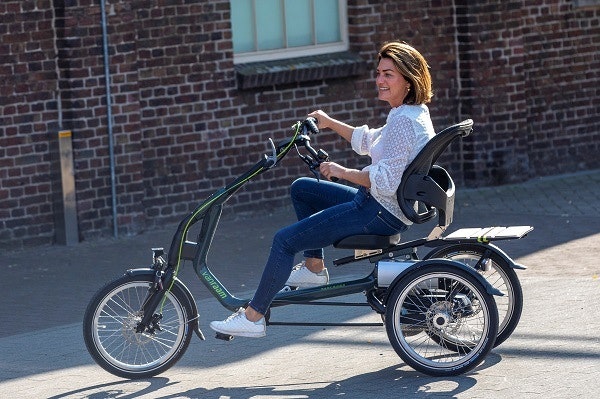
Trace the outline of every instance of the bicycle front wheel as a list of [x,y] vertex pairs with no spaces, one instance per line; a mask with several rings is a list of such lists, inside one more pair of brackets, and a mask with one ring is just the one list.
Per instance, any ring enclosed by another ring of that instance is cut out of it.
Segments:
[[136,332],[136,327],[143,317],[142,306],[148,295],[153,282],[154,275],[134,276],[125,275],[101,288],[89,304],[85,313],[83,325],[84,341],[89,352],[98,365],[116,376],[132,379],[147,378],[162,373],[176,363],[186,350],[191,340],[192,328],[189,318],[193,311],[185,294],[176,283],[166,295],[162,307],[156,310],[162,315],[154,331]]
[[432,376],[452,376],[466,372],[480,363],[493,347],[498,327],[498,315],[496,305],[493,298],[475,276],[466,271],[449,265],[439,264],[430,264],[407,274],[394,286],[387,299],[385,324],[388,337],[392,346],[405,363],[417,370]]

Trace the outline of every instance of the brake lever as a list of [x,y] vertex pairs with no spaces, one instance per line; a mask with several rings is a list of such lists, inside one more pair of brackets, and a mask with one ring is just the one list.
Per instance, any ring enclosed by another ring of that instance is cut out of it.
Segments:
[[307,157],[310,159],[309,168],[317,180],[318,181],[320,181],[320,173],[318,170],[318,168],[319,164],[314,161],[311,157]]
[[318,168],[319,164],[319,163],[309,155],[305,155],[300,152],[297,145],[295,145],[295,148],[298,156],[309,168],[309,169],[313,174],[318,181],[320,181],[320,175],[317,171],[316,168]]
[[277,162],[277,151],[274,143],[272,139],[270,137],[268,140],[272,151],[272,155],[266,156],[266,161],[265,166],[268,170],[269,169],[275,166]]
[[[316,153],[318,160],[318,165],[319,165],[323,162],[327,162],[329,161],[329,157],[328,153],[324,150],[323,149],[319,149]],[[329,180],[333,182],[336,182],[340,180],[336,177],[334,176],[329,179]]]

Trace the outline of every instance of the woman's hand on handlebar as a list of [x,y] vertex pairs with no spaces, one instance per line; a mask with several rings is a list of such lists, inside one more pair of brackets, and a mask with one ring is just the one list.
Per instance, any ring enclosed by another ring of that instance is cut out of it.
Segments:
[[345,123],[330,117],[328,114],[321,110],[317,110],[312,112],[307,115],[310,117],[314,117],[317,121],[317,125],[320,130],[328,128],[334,131],[349,142],[351,142],[352,135],[355,128]]
[[326,161],[321,163],[319,169],[322,176],[331,181],[335,181],[343,179],[351,183],[365,187],[370,189],[371,184],[368,170],[358,170],[344,167],[334,162],[330,162]]
[[311,117],[316,119],[318,128],[321,129],[329,128],[328,122],[331,118],[323,111],[322,110],[318,110],[312,112],[308,114],[308,117]]
[[326,162],[328,161],[320,163],[319,170],[322,176],[331,181],[336,181],[343,178],[342,177],[347,170],[348,169],[334,162]]

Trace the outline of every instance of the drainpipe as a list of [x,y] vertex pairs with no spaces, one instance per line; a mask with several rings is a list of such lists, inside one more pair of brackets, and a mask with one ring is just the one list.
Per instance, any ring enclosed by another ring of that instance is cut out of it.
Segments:
[[[458,110],[457,108],[458,118],[457,122],[461,122],[463,119],[463,101],[462,97],[463,92],[461,74],[461,58],[459,36],[459,30],[456,0],[453,0],[452,4],[453,6],[454,41],[456,62],[455,61],[456,73],[457,97]],[[465,162],[463,140],[461,137],[459,147],[458,147],[460,163],[460,171],[462,179],[462,185],[465,186]]]
[[462,100],[461,102],[462,86],[460,65],[460,53],[458,29],[458,21],[456,1],[454,0],[453,3],[453,13],[454,35],[454,42],[456,58],[455,64],[456,70],[456,75],[458,111],[458,122],[462,121]]
[[104,61],[104,68],[106,92],[107,118],[107,124],[109,143],[110,172],[111,184],[111,194],[113,223],[113,234],[114,238],[118,238],[117,212],[116,199],[116,193],[114,147],[113,126],[112,109],[110,84],[109,59],[108,43],[107,26],[105,0],[100,0],[101,6],[101,16],[102,32]]

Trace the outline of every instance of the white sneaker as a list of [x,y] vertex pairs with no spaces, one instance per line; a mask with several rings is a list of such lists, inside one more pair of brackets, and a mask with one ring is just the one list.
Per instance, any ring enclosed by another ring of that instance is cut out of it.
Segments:
[[302,288],[308,288],[315,287],[328,284],[329,280],[329,275],[326,267],[323,271],[318,273],[314,273],[307,268],[304,261],[294,267],[286,283],[287,286]]
[[264,317],[256,322],[249,321],[246,317],[244,308],[240,308],[237,312],[233,314],[223,321],[212,321],[210,324],[210,328],[220,333],[235,336],[258,338],[266,336],[266,326]]

